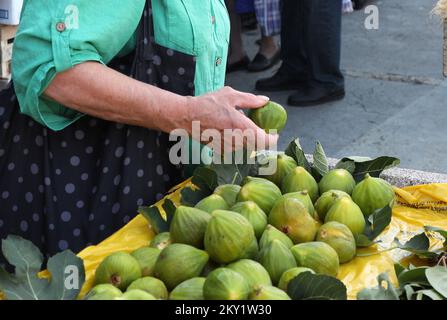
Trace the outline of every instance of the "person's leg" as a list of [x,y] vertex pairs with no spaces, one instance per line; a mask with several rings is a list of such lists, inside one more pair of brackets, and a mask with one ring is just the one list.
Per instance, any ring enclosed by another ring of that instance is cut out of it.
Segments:
[[230,47],[228,61],[228,65],[227,69],[229,72],[244,68],[248,65],[249,61],[247,56],[245,50],[242,39],[242,34],[241,19],[240,15],[236,12],[235,7],[235,0],[225,0],[229,13],[231,26],[230,41]]
[[299,106],[309,106],[316,105],[340,99],[344,97],[344,78],[340,68],[341,30],[342,0],[301,0],[303,7],[303,12],[304,34],[303,41],[308,63],[309,80],[308,85],[306,90],[302,90],[290,96],[288,101],[290,105]]
[[307,73],[307,60],[303,42],[304,32],[303,16],[304,12],[303,7],[303,0],[283,0],[282,3],[283,7],[281,13],[282,24],[281,33],[281,58],[283,62],[282,68],[288,71],[287,73],[301,77]]
[[340,68],[341,34],[342,0],[302,0],[304,4],[304,23],[305,27],[304,34],[304,42],[307,54],[309,75],[312,82],[325,87],[331,87],[344,88],[344,78]]
[[302,23],[302,0],[282,0],[281,15],[281,51],[282,65],[278,71],[271,77],[257,81],[256,85],[256,89],[262,91],[272,91],[291,90],[296,89],[302,86],[304,81],[307,79],[306,60],[305,54],[303,50],[302,35],[303,28]]
[[266,70],[276,64],[279,60],[279,46],[274,36],[280,33],[281,28],[280,5],[280,0],[255,0],[254,3],[257,20],[261,30],[261,38],[259,52],[248,66],[248,70],[253,72]]

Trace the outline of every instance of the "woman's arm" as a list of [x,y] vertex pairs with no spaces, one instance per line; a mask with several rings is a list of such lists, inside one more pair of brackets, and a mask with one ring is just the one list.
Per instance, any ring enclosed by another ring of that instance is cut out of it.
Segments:
[[269,98],[246,93],[242,93],[227,87],[213,93],[198,97],[184,97],[135,80],[96,62],[85,62],[57,75],[47,88],[44,94],[49,98],[80,112],[106,120],[160,130],[168,133],[175,129],[185,129],[191,134],[191,121],[200,121],[201,130],[214,129],[221,131],[225,129],[250,129],[259,135],[257,139],[263,139],[266,145],[276,144],[277,136],[268,135],[236,108],[259,108],[266,104]]

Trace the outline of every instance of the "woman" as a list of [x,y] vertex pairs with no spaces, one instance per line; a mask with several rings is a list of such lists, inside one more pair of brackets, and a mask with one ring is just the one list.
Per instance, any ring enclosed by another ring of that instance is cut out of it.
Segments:
[[198,119],[202,130],[235,128],[255,130],[266,142],[275,142],[276,137],[267,135],[235,108],[257,108],[265,104],[268,99],[223,88],[228,43],[229,25],[224,0],[178,0],[131,1],[111,0],[79,1],[77,7],[69,0],[25,1],[20,28],[15,41],[13,63],[14,94],[12,87],[1,93],[0,124],[0,239],[14,233],[31,240],[48,255],[68,248],[76,252],[90,244],[99,242],[127,223],[136,213],[138,206],[152,204],[181,179],[180,169],[171,163],[168,156],[169,142],[167,133],[179,128],[191,133],[191,122]]
[[[276,64],[280,59],[280,48],[274,36],[280,34],[281,30],[280,0],[227,0],[227,5],[229,9],[232,26],[231,39],[231,50],[229,59],[228,72],[231,72],[243,69],[253,72],[258,72],[268,69]],[[242,40],[241,19],[238,13],[242,8],[246,9],[251,8],[255,11],[257,20],[260,26],[261,34],[261,38],[259,41],[259,50],[252,61],[247,57]]]

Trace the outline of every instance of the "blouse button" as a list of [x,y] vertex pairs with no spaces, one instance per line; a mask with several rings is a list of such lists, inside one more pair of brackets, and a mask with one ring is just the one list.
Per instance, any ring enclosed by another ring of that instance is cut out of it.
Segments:
[[219,58],[217,58],[215,64],[217,65],[215,66],[220,66],[222,62],[222,60],[219,56]]
[[64,32],[66,30],[66,26],[64,22],[58,22],[56,25],[56,30],[59,32]]
[[215,24],[216,19],[215,16],[212,16],[211,19],[211,23],[214,24]]

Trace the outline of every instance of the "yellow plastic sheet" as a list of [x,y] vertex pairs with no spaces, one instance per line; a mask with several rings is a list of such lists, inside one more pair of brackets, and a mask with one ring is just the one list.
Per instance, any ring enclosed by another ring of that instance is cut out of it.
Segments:
[[[394,269],[394,263],[404,261],[408,254],[400,249],[379,253],[389,248],[396,236],[401,242],[405,242],[413,236],[423,231],[423,226],[430,226],[439,227],[447,230],[447,184],[432,184],[428,185],[415,186],[399,189],[395,188],[397,203],[393,210],[392,222],[379,238],[382,243],[373,247],[359,250],[360,254],[371,253],[377,254],[365,257],[357,257],[352,261],[341,266],[338,277],[347,286],[349,299],[354,299],[359,291],[366,287],[377,286],[377,277],[380,273],[388,272],[392,283],[398,285]],[[89,291],[93,284],[96,267],[105,257],[113,252],[120,251],[130,252],[143,246],[148,245],[154,234],[146,219],[139,214],[123,228],[99,244],[85,249],[78,254],[84,261],[86,272],[86,281],[80,295],[80,299]],[[176,203],[179,202],[181,189],[191,183],[187,181],[180,185],[167,197]],[[432,248],[442,245],[442,239],[430,237]]]

